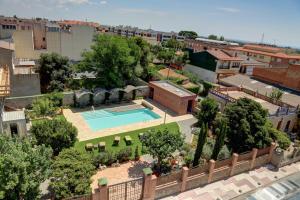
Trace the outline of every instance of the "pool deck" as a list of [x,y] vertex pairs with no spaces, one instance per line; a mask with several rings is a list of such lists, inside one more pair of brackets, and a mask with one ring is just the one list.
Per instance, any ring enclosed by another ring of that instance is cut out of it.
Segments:
[[142,101],[146,101],[148,103],[153,106],[153,112],[157,114],[162,118],[156,119],[145,122],[141,122],[112,128],[109,128],[97,131],[93,131],[88,125],[84,119],[81,115],[81,112],[88,111],[92,108],[84,109],[63,109],[63,113],[66,119],[74,125],[78,130],[78,137],[77,137],[79,141],[84,141],[96,138],[127,132],[159,125],[164,123],[164,116],[166,110],[166,123],[177,122],[186,120],[193,119],[193,115],[189,114],[177,116],[171,111],[157,103],[147,99],[148,100],[135,100],[128,104],[115,104],[108,106],[95,107],[95,110],[100,109],[120,107],[126,106],[137,105],[141,105]]

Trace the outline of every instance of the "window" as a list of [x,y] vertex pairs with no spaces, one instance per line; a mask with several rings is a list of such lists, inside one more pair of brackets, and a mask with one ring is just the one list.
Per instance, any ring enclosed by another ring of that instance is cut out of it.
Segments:
[[47,40],[45,39],[47,38],[43,37],[43,41]]

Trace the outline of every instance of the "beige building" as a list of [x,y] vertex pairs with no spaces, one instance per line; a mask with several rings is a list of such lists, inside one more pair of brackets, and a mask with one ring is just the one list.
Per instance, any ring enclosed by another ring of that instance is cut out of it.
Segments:
[[221,88],[215,89],[210,91],[208,96],[216,100],[219,104],[221,111],[223,111],[226,105],[229,103],[235,102],[237,99],[244,98],[248,98],[253,100],[259,103],[262,107],[268,111],[268,119],[272,122],[273,126],[279,130],[289,133],[292,132],[297,122],[297,118],[298,108],[285,103],[279,101],[273,102],[270,98],[266,96],[250,90],[244,88],[234,87],[227,88]]
[[39,58],[40,54],[44,53],[48,53],[55,52],[60,54],[60,55],[69,57],[70,60],[76,61],[80,60],[82,52],[89,49],[92,44],[93,38],[96,31],[94,27],[86,25],[74,24],[76,25],[59,26],[56,24],[52,24],[48,23],[46,26],[47,30],[44,39],[46,43],[45,48],[35,48],[35,33],[31,30],[16,30],[13,35],[13,38],[15,46],[15,52],[16,58],[22,58],[31,59],[35,60]]

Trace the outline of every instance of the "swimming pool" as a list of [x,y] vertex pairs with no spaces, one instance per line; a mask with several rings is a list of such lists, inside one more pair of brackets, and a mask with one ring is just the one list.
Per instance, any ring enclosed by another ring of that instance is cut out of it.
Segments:
[[125,125],[141,122],[152,120],[161,118],[161,117],[147,108],[143,108],[141,109],[137,109],[119,112],[112,111],[103,109],[101,110],[90,111],[86,112],[82,112],[81,115],[85,120],[89,126],[93,131],[97,131],[108,128],[112,128]]

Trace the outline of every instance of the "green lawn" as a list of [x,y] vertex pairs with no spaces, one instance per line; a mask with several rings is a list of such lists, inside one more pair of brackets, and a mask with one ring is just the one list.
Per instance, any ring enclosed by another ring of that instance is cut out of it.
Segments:
[[[147,131],[152,129],[157,130],[163,130],[166,128],[170,131],[179,131],[179,127],[178,127],[177,123],[173,122],[168,124],[156,126],[152,127],[128,132],[104,137],[97,138],[90,140],[86,141],[78,142],[75,143],[75,148],[80,151],[85,152],[85,145],[88,143],[97,144],[100,142],[105,142],[106,144],[106,150],[112,152],[117,152],[121,149],[125,148],[126,147],[131,147],[133,152],[138,144],[139,148],[140,153],[141,151],[141,143],[138,137],[139,133],[143,133]],[[124,139],[126,135],[129,135],[132,139],[132,143],[130,146],[126,146],[125,140]],[[113,143],[115,136],[120,136],[121,140],[118,146],[113,146]],[[95,149],[94,152],[96,151]]]

